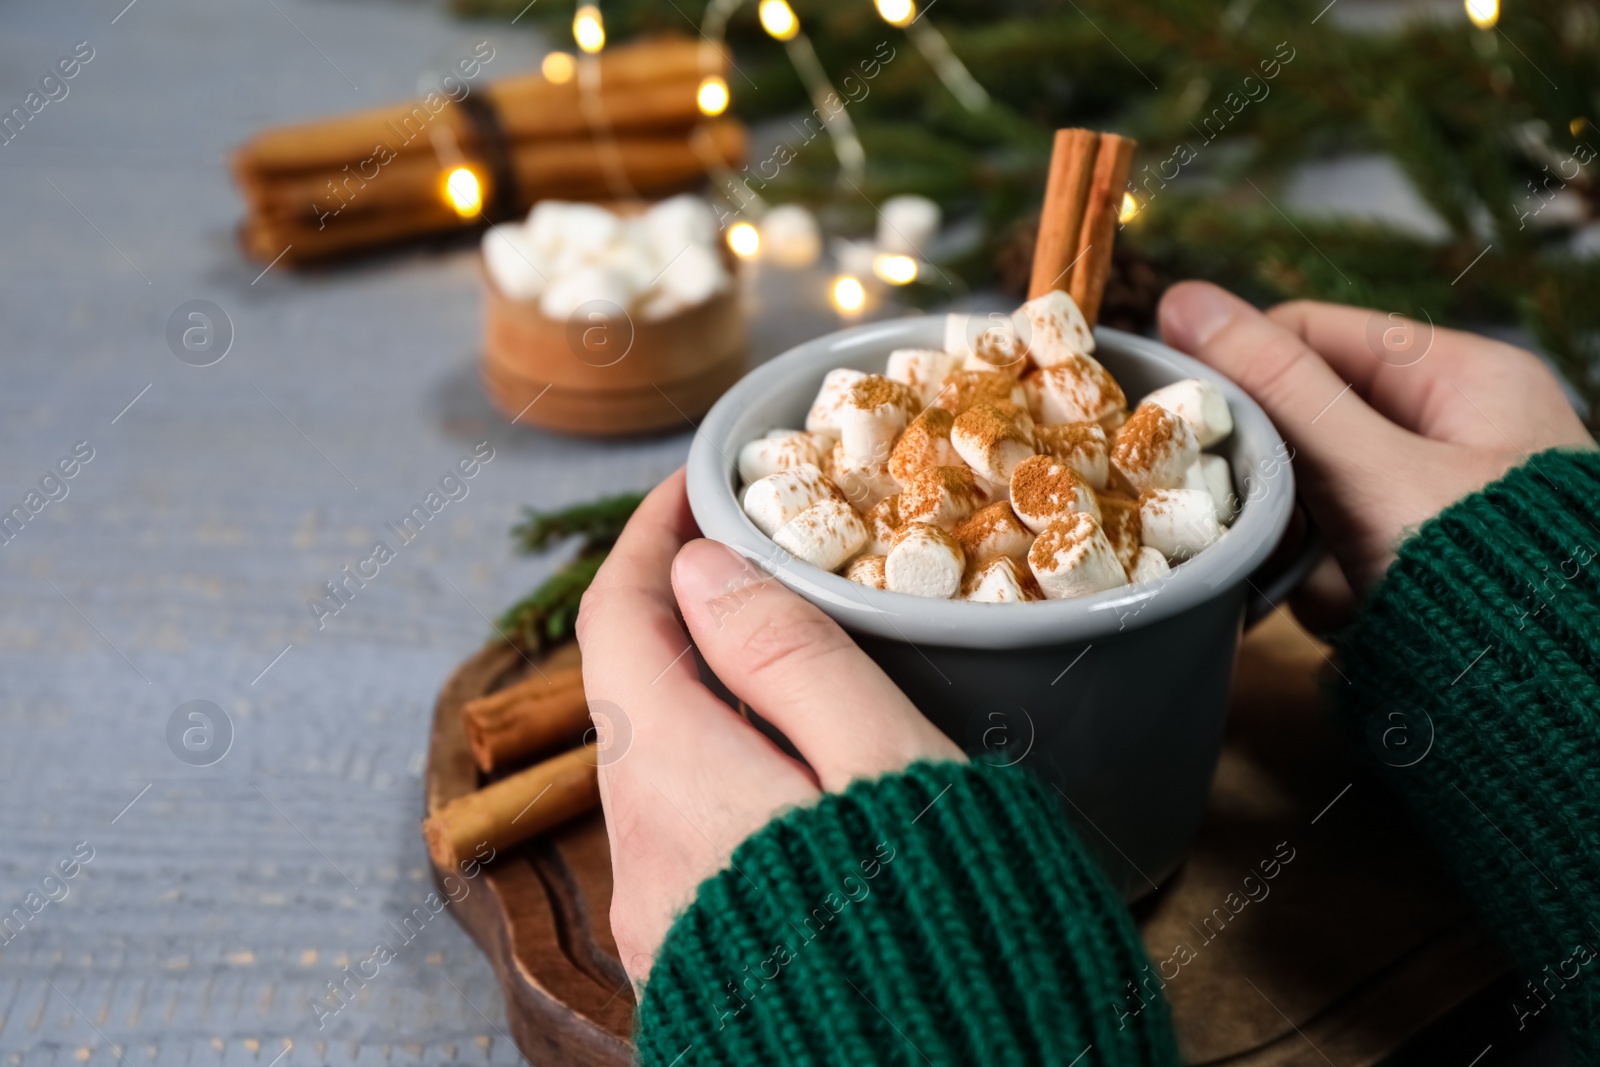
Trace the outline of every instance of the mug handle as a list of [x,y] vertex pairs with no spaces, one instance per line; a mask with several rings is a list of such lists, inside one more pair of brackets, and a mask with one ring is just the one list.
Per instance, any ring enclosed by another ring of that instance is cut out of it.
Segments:
[[1297,589],[1321,560],[1324,545],[1321,531],[1302,501],[1297,498],[1297,504],[1305,520],[1303,537],[1298,548],[1281,562],[1271,562],[1259,568],[1246,579],[1251,591],[1246,606],[1243,626],[1247,630],[1260,622]]

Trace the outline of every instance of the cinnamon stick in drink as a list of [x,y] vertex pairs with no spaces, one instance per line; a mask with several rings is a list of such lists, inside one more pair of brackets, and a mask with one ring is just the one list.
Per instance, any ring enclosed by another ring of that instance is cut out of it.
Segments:
[[1034,256],[1028,296],[1030,300],[1056,289],[1069,290],[1071,273],[1080,254],[1079,238],[1099,144],[1099,135],[1092,130],[1069,128],[1056,131]]
[[467,702],[463,708],[463,723],[476,765],[485,773],[491,774],[528,761],[532,757],[550,750],[578,736],[591,722],[583,689],[581,667],[537,674],[502,691]]
[[1136,141],[1112,134],[1102,134],[1087,195],[1078,241],[1081,257],[1072,272],[1069,293],[1091,326],[1097,321],[1098,311],[1111,270],[1113,248],[1118,220]]
[[474,855],[485,844],[499,853],[594,808],[599,802],[596,744],[587,744],[448,802],[423,821],[423,833],[436,868],[455,871],[460,860]]

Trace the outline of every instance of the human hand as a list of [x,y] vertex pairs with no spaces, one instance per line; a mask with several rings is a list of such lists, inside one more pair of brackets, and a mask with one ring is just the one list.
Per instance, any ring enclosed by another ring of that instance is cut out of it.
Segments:
[[1162,299],[1158,315],[1164,340],[1227,374],[1262,405],[1294,452],[1297,482],[1353,592],[1361,596],[1386,572],[1406,534],[1450,504],[1492,482],[1536,452],[1556,446],[1595,447],[1552,373],[1530,352],[1474,334],[1438,328],[1365,309],[1307,301],[1289,302],[1264,313],[1212,284],[1187,281],[1171,288]]
[[[786,808],[807,805],[861,777],[878,777],[923,759],[962,760],[961,750],[935,728],[831,619],[729,549],[698,537],[679,470],[643,500],[583,599],[577,628],[590,707],[613,718],[610,736],[601,738],[599,780],[613,863],[612,929],[622,961],[636,987],[641,986],[674,918],[692,902],[699,883],[725,867],[736,846]],[[806,762],[791,758],[700,682],[689,637],[725,687],[788,737]]]

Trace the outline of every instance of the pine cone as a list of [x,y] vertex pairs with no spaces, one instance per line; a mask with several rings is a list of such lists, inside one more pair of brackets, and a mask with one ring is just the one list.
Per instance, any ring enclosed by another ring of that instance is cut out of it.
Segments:
[[1153,260],[1142,252],[1122,242],[1113,249],[1113,263],[1099,313],[1099,323],[1114,328],[1141,334],[1149,332],[1154,325],[1157,305],[1170,281]]

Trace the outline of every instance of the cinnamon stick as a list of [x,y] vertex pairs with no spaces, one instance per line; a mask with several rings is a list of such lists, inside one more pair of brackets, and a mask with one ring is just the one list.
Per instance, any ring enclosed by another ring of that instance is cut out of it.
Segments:
[[[285,217],[253,211],[240,232],[247,254],[266,264],[282,254],[281,264],[292,266],[321,262],[414,237],[457,230],[479,224],[478,218],[462,219],[439,197],[436,169],[428,182],[429,196],[404,202],[403,208],[365,211],[348,210],[318,223],[317,217]],[[527,146],[513,154],[519,180],[516,200],[523,211],[542,198],[591,199],[602,189],[597,151],[591,142],[577,142],[554,146]],[[644,195],[662,195],[683,189],[702,178],[707,164],[688,136],[672,138],[618,140],[617,145],[633,185]],[[710,123],[711,135],[704,139],[728,166],[737,167],[744,156],[745,132],[739,122]],[[373,182],[368,189],[376,195],[381,182]]]
[[1069,293],[1091,326],[1097,321],[1098,311],[1111,270],[1113,248],[1118,220],[1136,141],[1112,134],[1102,134],[1085,205],[1078,241],[1081,257],[1072,272]]
[[521,843],[595,807],[599,802],[596,744],[587,744],[449,802],[423,821],[423,831],[433,863],[440,869],[455,870],[461,858],[473,856],[485,843],[497,852]]
[[[269,179],[253,176],[241,178],[240,188],[251,211],[269,217],[325,222],[324,230],[353,215],[409,209],[423,203],[440,203],[440,162],[431,154],[399,157],[382,167],[369,169],[370,179],[338,170],[276,175]],[[511,145],[511,163],[518,180],[515,199],[524,207],[556,190],[579,189],[586,200],[604,187],[603,161],[597,144],[590,140],[562,141],[519,141]],[[636,188],[656,189],[681,183],[702,175],[705,166],[691,143],[689,127],[624,136],[616,141],[616,151]],[[744,154],[743,129],[736,123],[723,121],[711,124],[711,140],[724,163],[735,167]]]
[[468,702],[463,708],[463,723],[475,761],[482,772],[491,774],[519,764],[580,734],[590,721],[588,708],[582,685],[581,667],[560,671],[544,672],[499,692]]
[[1080,252],[1079,237],[1099,143],[1099,135],[1091,130],[1070,128],[1056,131],[1032,268],[1028,298],[1034,299],[1054,289],[1068,290],[1070,284],[1069,275]]
[[[371,157],[377,144],[387,144],[393,152],[433,152],[426,129],[436,122],[447,122],[460,138],[469,134],[466,116],[442,96],[435,100],[436,110],[419,101],[387,105],[355,113],[260,131],[236,150],[232,161],[236,175],[325,168],[334,169]],[[690,106],[702,75],[718,71],[701,71],[702,51],[698,42],[685,38],[665,38],[609,49],[600,57],[601,99],[613,130],[646,128],[661,121],[657,112],[682,113],[683,90],[667,89],[664,101],[651,101],[651,93],[665,85],[687,88]],[[590,129],[579,107],[580,91],[576,79],[556,85],[535,72],[503,79],[470,91],[481,92],[496,106],[509,138],[571,136]],[[722,55],[715,51],[709,54],[720,70]]]

